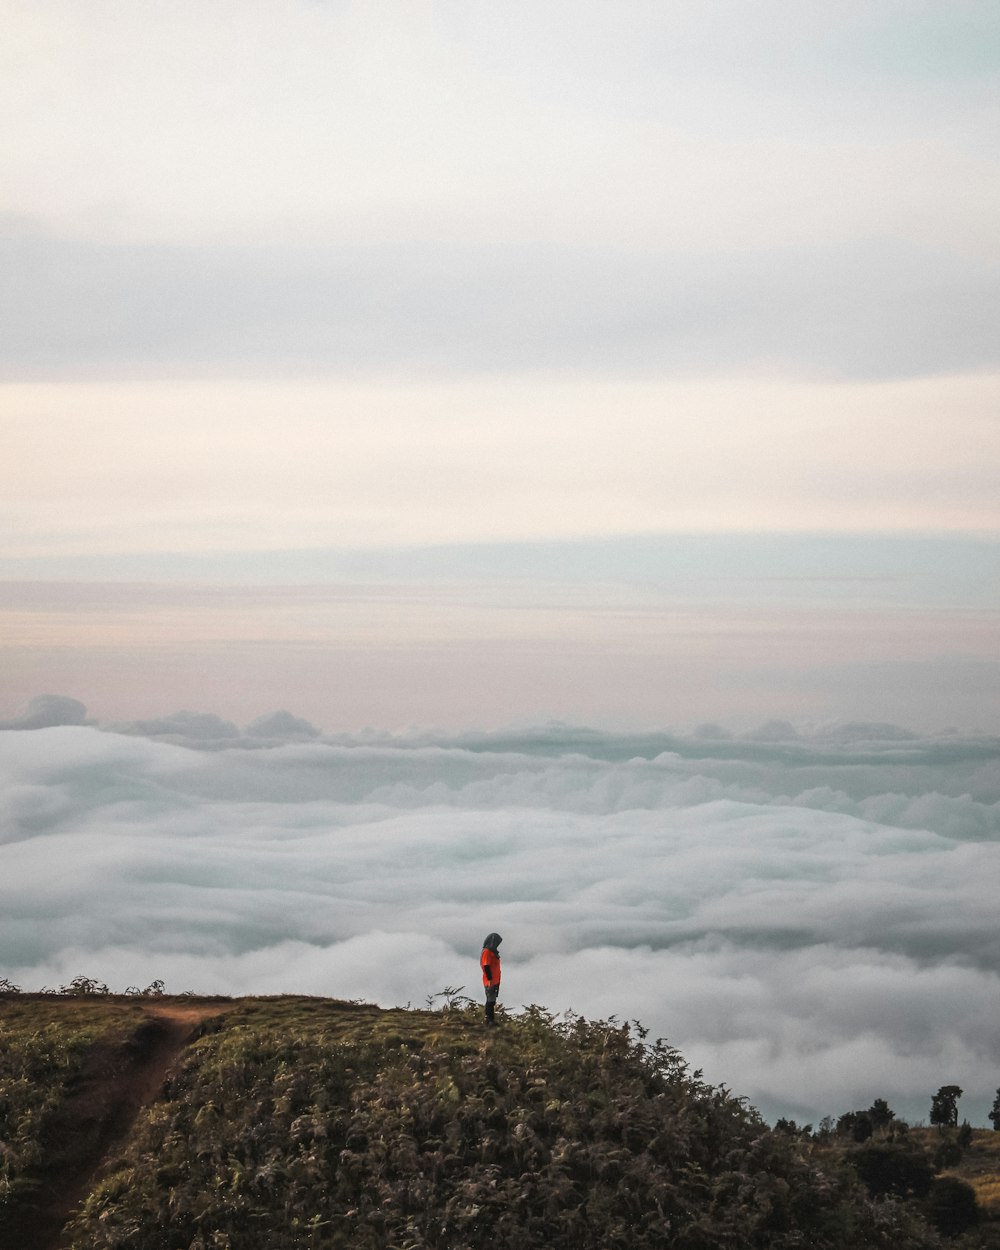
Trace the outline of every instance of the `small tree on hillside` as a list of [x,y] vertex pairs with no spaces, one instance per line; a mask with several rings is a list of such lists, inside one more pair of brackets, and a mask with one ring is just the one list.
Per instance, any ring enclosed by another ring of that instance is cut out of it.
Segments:
[[873,1133],[873,1121],[868,1111],[852,1111],[842,1115],[837,1119],[836,1131],[839,1136],[850,1137],[854,1142],[862,1143],[870,1139]]
[[775,1122],[774,1131],[779,1132],[791,1137],[800,1137],[807,1138],[812,1135],[812,1125],[808,1124],[800,1126],[796,1121],[782,1117]]
[[875,1130],[886,1131],[895,1118],[895,1114],[884,1099],[875,1099],[867,1113]]
[[942,1127],[957,1127],[958,1121],[958,1114],[957,1103],[964,1091],[956,1085],[942,1086],[933,1097],[930,1113],[930,1124]]
[[993,1124],[995,1130],[1000,1132],[1000,1089],[998,1089],[993,1105],[992,1109],[988,1116],[989,1119]]

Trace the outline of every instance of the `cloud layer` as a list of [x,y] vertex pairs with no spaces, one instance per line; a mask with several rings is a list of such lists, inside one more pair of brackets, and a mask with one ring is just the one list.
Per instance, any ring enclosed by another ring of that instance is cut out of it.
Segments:
[[777,723],[741,739],[709,726],[698,736],[613,736],[554,727],[531,733],[333,740],[288,715],[268,718],[246,732],[210,718],[175,718],[114,733],[80,725],[0,733],[3,790],[0,972],[31,988],[86,973],[121,987],[162,977],[173,991],[308,992],[415,1004],[447,985],[475,987],[478,944],[490,928],[504,933],[505,1001],[637,1018],[669,1038],[715,1081],[724,1081],[767,1111],[814,1119],[886,1096],[898,1111],[922,1118],[938,1085],[955,1082],[966,1090],[965,1114],[982,1124],[997,1082],[996,840],[1000,837],[1000,743],[995,739],[919,738],[889,726],[849,726],[806,738]]
[[0,271],[8,320],[0,349],[0,377],[188,370],[218,375],[307,372],[397,373],[417,367],[449,372],[515,374],[528,370],[581,370],[637,375],[746,373],[779,360],[802,375],[885,379],[997,369],[1000,357],[990,328],[1000,316],[1000,262],[928,246],[873,239],[810,247],[786,241],[739,251],[725,246],[698,254],[620,246],[404,244],[343,247],[140,247],[59,240],[22,225],[0,223]]
[[432,4],[179,0],[150,14],[129,3],[7,0],[0,104],[9,135],[0,172],[0,426],[12,466],[0,516],[12,557],[241,551],[717,531],[996,533],[999,256],[995,226],[1000,200],[992,90],[995,5],[881,0],[834,10],[819,0],[618,5],[437,0]]

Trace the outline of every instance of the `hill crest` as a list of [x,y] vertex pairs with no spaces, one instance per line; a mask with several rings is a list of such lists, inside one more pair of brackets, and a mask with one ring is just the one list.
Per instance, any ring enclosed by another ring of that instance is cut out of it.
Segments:
[[242,999],[7,994],[0,997],[0,1051],[5,1151],[0,1169],[0,1227],[14,1250],[324,1250],[345,1247],[586,1247],[769,1248],[930,1250],[943,1242],[906,1194],[872,1199],[842,1155],[767,1126],[753,1109],[724,1089],[708,1086],[667,1043],[650,1042],[639,1025],[552,1015],[535,1005],[485,1031],[477,1009],[382,1009],[368,1004],[289,996]]

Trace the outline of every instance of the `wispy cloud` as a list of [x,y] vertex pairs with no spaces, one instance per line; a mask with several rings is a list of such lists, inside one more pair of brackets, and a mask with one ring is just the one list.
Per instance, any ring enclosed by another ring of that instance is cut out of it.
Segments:
[[986,4],[900,6],[887,0],[836,12],[818,0],[624,5],[433,4],[175,3],[142,15],[122,0],[90,8],[12,0],[4,10],[10,55],[0,93],[9,136],[0,186],[0,412],[11,473],[1,516],[12,556],[195,552],[543,539],[658,531],[996,532],[997,445],[998,187],[990,80],[995,17]]
[[4,301],[9,319],[0,349],[0,376],[12,378],[210,374],[217,376],[344,372],[374,374],[433,369],[441,373],[520,374],[527,370],[580,370],[636,376],[740,374],[779,364],[792,375],[874,380],[996,369],[1000,359],[990,327],[1000,315],[1000,263],[933,247],[871,239],[833,246],[780,243],[736,252],[721,245],[708,251],[547,244],[521,245],[374,244],[349,248],[124,246],[62,240],[10,226],[0,237]]

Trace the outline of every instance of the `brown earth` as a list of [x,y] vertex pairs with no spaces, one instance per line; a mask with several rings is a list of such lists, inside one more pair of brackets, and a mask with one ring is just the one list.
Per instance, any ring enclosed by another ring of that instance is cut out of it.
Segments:
[[199,1035],[203,1022],[233,1008],[229,1001],[198,1003],[152,1003],[144,1007],[145,1019],[126,1045],[96,1051],[78,1091],[68,1100],[60,1118],[62,1130],[60,1156],[48,1167],[30,1212],[26,1211],[7,1231],[11,1250],[59,1250],[68,1244],[62,1233],[70,1217],[90,1192],[116,1154],[142,1108],[157,1099],[167,1075],[184,1048]]

